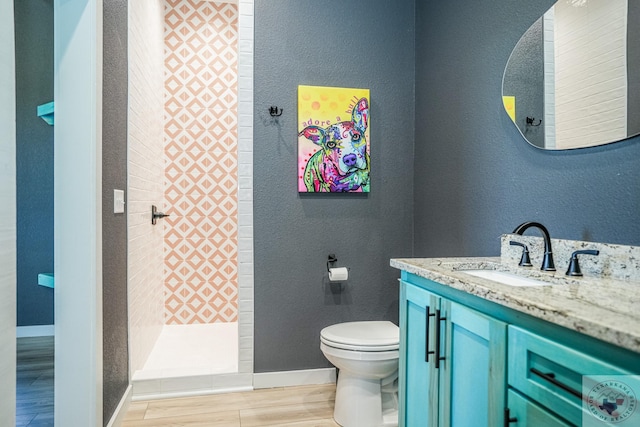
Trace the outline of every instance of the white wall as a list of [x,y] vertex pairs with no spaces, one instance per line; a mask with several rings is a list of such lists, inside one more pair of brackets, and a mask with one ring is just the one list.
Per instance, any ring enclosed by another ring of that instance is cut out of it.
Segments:
[[578,8],[567,2],[557,2],[555,6],[555,27],[554,31],[556,63],[555,102],[557,138],[556,148],[561,149],[596,145],[603,142],[613,141],[626,138],[627,132],[627,69],[626,60],[627,0],[591,0]]
[[238,220],[239,232],[238,236],[239,266],[239,366],[239,373],[253,373],[254,363],[254,284],[253,201],[253,143],[254,73],[254,0],[239,0],[238,83],[238,192]]
[[543,16],[544,68],[544,117],[543,121],[544,125],[544,148],[553,150],[556,146],[555,103],[555,37],[554,33],[555,11],[553,7]]
[[0,409],[0,425],[14,425],[16,410],[15,406],[16,378],[15,362],[16,346],[16,194],[15,137],[16,133],[15,118],[15,75],[13,1],[1,1],[0,6],[0,76],[0,126],[0,348],[2,349],[0,359]]
[[55,385],[54,420],[56,426],[102,426],[103,367],[102,362],[102,196],[102,30],[102,0],[54,0],[54,89],[55,111],[54,142],[54,269],[56,277],[55,298]]
[[129,1],[129,96],[128,141],[128,260],[130,368],[131,375],[143,367],[164,324],[163,265],[163,227],[165,222],[160,219],[155,226],[151,224],[151,205],[155,204],[161,212],[166,207],[162,206],[164,196],[163,97],[164,89],[163,31],[163,12],[164,2],[160,0]]

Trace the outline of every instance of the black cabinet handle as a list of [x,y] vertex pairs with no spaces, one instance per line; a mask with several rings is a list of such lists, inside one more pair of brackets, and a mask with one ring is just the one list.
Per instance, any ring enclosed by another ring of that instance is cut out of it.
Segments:
[[530,368],[530,372],[553,384],[554,385],[582,400],[583,396],[580,392],[556,379],[554,373],[544,373],[539,370],[535,368]]
[[436,317],[437,321],[436,328],[436,337],[435,360],[435,368],[438,369],[440,365],[440,361],[445,359],[445,357],[440,355],[441,327],[440,323],[442,320],[446,320],[446,317],[440,317],[441,312],[438,308],[436,311]]
[[504,427],[509,427],[510,423],[516,422],[518,421],[517,417],[510,417],[510,412],[509,408],[505,408],[504,413]]
[[430,321],[430,317],[432,317],[436,315],[432,313],[430,313],[430,307],[426,306],[426,324],[425,345],[425,362],[428,363],[429,361],[428,359],[430,354],[435,354],[435,352],[429,350],[429,337]]

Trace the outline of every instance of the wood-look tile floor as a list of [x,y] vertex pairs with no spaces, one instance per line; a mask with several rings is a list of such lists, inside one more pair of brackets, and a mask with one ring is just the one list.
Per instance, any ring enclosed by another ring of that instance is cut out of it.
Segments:
[[53,427],[54,423],[54,336],[46,337],[26,337],[17,339],[16,378],[16,426],[43,427]]
[[335,395],[335,384],[328,385],[289,387],[257,390],[245,392],[160,400],[132,402],[126,414],[122,427],[164,427],[168,426],[209,427],[257,427],[268,426],[291,427],[340,427],[332,419]]

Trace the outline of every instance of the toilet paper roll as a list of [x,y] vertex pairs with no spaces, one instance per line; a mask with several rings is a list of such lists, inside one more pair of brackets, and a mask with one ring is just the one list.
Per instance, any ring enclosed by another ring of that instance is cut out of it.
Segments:
[[329,280],[332,281],[346,281],[348,278],[348,269],[345,267],[341,267],[339,268],[330,268],[329,271]]

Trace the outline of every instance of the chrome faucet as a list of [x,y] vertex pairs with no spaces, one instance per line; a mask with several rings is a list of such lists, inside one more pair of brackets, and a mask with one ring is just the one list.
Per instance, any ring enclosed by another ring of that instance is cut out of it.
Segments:
[[556,271],[553,259],[551,240],[550,235],[546,227],[541,224],[537,222],[526,222],[516,227],[513,232],[514,234],[523,235],[524,231],[531,227],[537,228],[543,233],[544,241],[544,255],[541,270],[548,271]]

